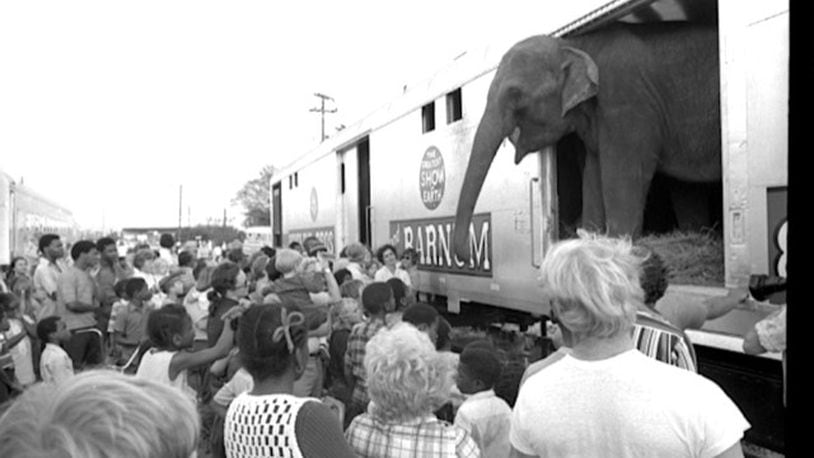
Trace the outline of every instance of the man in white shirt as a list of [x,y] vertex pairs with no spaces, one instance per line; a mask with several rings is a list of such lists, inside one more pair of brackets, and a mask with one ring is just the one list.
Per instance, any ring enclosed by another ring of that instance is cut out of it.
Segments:
[[635,349],[631,331],[635,322],[636,311],[642,304],[644,294],[639,282],[639,272],[642,259],[636,256],[629,241],[608,238],[579,231],[579,237],[555,244],[541,265],[541,280],[552,309],[571,342],[571,350],[557,362],[529,377],[521,387],[512,415],[510,439],[515,457],[537,456],[699,456],[743,457],[740,442],[744,431],[751,427],[738,408],[715,383],[697,374],[649,358]]
[[56,307],[58,284],[58,279],[67,266],[63,265],[59,262],[65,255],[63,244],[58,235],[54,234],[45,234],[39,238],[39,250],[42,256],[35,270],[33,279],[35,290],[35,297],[40,301],[41,305],[40,309],[37,314],[36,319],[38,320],[55,314],[57,309]]

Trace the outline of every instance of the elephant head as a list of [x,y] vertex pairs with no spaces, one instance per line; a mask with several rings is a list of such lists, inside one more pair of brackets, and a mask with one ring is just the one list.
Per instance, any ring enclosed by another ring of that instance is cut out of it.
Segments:
[[561,40],[547,36],[534,36],[517,43],[502,58],[488,92],[486,108],[477,129],[457,205],[454,238],[455,252],[461,260],[468,258],[468,233],[475,205],[490,166],[503,139],[508,136],[516,148],[515,163],[519,163],[527,154],[555,144],[564,135],[574,130],[573,111],[578,105],[596,95],[598,90],[598,69],[592,58],[582,51],[565,45]]

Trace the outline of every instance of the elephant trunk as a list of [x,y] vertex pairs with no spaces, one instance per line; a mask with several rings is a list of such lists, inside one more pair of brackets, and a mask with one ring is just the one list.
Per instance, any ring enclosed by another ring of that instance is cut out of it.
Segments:
[[474,208],[491,164],[502,141],[506,136],[508,126],[504,126],[504,120],[495,104],[489,103],[476,131],[471,154],[467,167],[456,210],[453,241],[455,253],[460,261],[466,262],[469,258],[469,229],[472,219]]

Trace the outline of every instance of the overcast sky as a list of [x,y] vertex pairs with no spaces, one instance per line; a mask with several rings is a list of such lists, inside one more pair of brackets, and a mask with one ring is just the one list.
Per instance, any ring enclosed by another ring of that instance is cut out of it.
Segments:
[[327,116],[326,131],[331,134],[339,124],[350,125],[400,93],[404,85],[430,76],[464,51],[537,33],[554,17],[574,15],[601,0],[478,1],[448,0],[373,1],[366,0],[276,2],[268,1],[72,1],[0,1],[0,170],[69,208],[84,227],[173,226],[178,223],[178,189],[184,187],[183,222],[200,223],[210,216],[220,216],[238,189],[266,164],[282,166],[315,146],[320,136],[320,116],[308,110],[319,105],[314,91],[333,96],[338,113]]

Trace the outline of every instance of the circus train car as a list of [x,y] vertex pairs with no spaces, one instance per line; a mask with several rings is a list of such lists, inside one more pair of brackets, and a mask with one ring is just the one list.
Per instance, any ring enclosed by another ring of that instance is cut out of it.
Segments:
[[78,234],[78,227],[70,210],[59,204],[44,197],[29,187],[17,182],[4,172],[0,171],[0,266],[8,266],[14,257],[23,256],[29,260],[29,265],[33,265],[36,261],[38,256],[38,241],[40,236],[47,233],[54,233],[59,235],[67,242],[74,241]]
[[[386,243],[419,251],[420,291],[451,313],[476,315],[483,319],[516,319],[522,324],[549,312],[537,280],[539,266],[548,248],[562,236],[562,220],[574,212],[573,203],[563,193],[563,184],[569,180],[554,148],[527,155],[515,166],[513,145],[506,139],[498,149],[480,193],[469,230],[469,258],[460,260],[453,254],[451,237],[456,206],[476,129],[485,108],[487,92],[502,54],[525,34],[504,43],[465,53],[431,78],[407,88],[403,95],[299,157],[271,178],[272,234],[276,247],[315,234],[335,253],[350,242],[360,242],[374,248]],[[662,0],[654,1],[596,1],[589,10],[567,17],[545,16],[548,21],[535,32],[567,37],[620,21],[632,22],[695,20],[690,13],[713,14],[719,37],[722,178],[718,194],[723,237],[724,278],[719,286],[669,285],[665,301],[695,302],[726,294],[726,287],[747,286],[751,274],[785,275],[786,242],[788,58],[788,2],[687,1]],[[735,399],[759,399],[745,402],[747,417],[764,419],[753,423],[752,438],[772,449],[783,450],[780,354],[746,356],[741,349],[742,337],[752,325],[776,309],[774,303],[746,304],[688,333],[699,351],[701,371],[720,383]]]

